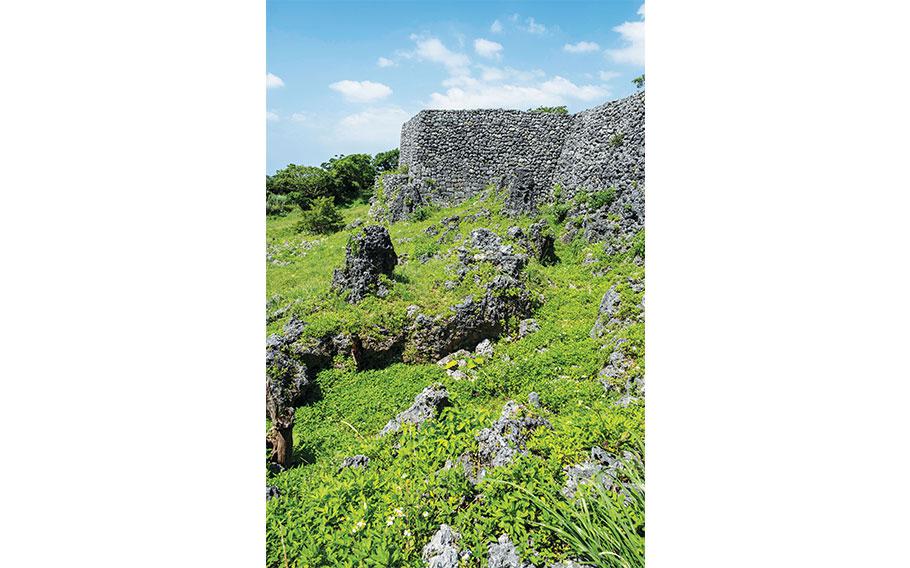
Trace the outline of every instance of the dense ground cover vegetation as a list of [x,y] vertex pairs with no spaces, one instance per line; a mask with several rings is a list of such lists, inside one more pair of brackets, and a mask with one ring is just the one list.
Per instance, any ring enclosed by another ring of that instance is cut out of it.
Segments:
[[[305,403],[296,409],[291,468],[269,471],[268,482],[279,494],[267,501],[267,561],[269,566],[426,566],[420,552],[443,523],[460,533],[461,566],[486,567],[489,546],[506,533],[523,561],[542,567],[570,559],[592,566],[643,566],[644,514],[643,454],[644,400],[624,395],[621,386],[644,376],[643,232],[629,249],[610,256],[601,243],[563,239],[565,217],[548,208],[541,212],[555,240],[556,262],[529,261],[527,283],[536,298],[536,330],[519,337],[516,321],[484,356],[471,356],[463,373],[452,373],[451,365],[394,362],[362,371],[343,354],[317,373]],[[476,277],[453,282],[451,272],[459,247],[480,227],[505,237],[513,226],[526,231],[539,218],[502,216],[503,196],[492,189],[454,207],[425,209],[410,219],[386,225],[399,259],[383,297],[370,296],[353,305],[332,289],[333,269],[343,265],[349,237],[369,220],[365,172],[390,171],[397,167],[397,154],[337,158],[319,168],[291,166],[269,178],[268,198],[295,203],[267,220],[267,332],[277,334],[292,317],[304,321],[303,339],[337,333],[384,336],[402,328],[415,305],[424,315],[445,314],[465,297],[480,293]],[[477,450],[476,434],[496,420],[509,399],[524,404],[539,397],[534,412],[550,424],[531,433],[526,454],[490,471],[476,486],[466,479],[458,457]],[[592,483],[571,499],[562,494],[568,468],[584,461],[595,447],[625,458],[621,486],[607,491]],[[449,405],[419,427],[407,425],[391,436],[377,436],[388,420],[408,407],[425,386],[441,383],[449,392]],[[340,206],[333,226],[344,230],[316,235],[298,231],[317,199],[329,197]],[[603,297],[614,289],[619,306],[600,334],[591,334]],[[611,189],[583,195],[601,207],[615,199]],[[340,468],[343,458],[364,455],[370,460],[364,468]],[[625,362],[620,373],[601,373],[620,353]],[[461,222],[443,234],[433,231],[455,215]]]

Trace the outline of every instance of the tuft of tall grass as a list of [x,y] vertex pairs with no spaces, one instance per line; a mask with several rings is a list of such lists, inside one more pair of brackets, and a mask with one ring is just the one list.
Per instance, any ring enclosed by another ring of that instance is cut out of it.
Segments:
[[553,532],[569,546],[578,560],[603,568],[643,568],[645,564],[644,553],[644,540],[645,488],[642,462],[637,459],[624,461],[618,477],[627,478],[618,491],[609,490],[596,483],[584,486],[574,499],[568,499],[555,492],[542,497],[517,486],[541,512],[542,521],[533,523],[542,528]]

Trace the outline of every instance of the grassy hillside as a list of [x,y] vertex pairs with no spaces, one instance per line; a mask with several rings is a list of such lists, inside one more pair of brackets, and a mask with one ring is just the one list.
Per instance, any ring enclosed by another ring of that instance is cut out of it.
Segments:
[[[578,507],[558,494],[567,477],[563,468],[584,461],[594,445],[616,454],[642,451],[644,428],[642,399],[618,405],[622,388],[607,390],[598,375],[615,347],[631,362],[621,376],[610,379],[617,387],[644,373],[644,324],[641,312],[643,265],[634,251],[607,257],[601,244],[582,241],[561,242],[562,227],[551,219],[559,262],[545,267],[532,259],[527,269],[529,288],[543,300],[534,316],[541,329],[520,339],[515,331],[495,341],[493,356],[473,361],[464,378],[450,375],[440,365],[393,362],[384,368],[358,371],[352,361],[338,356],[332,366],[320,371],[308,401],[295,411],[293,467],[268,477],[281,494],[267,502],[267,561],[269,566],[424,566],[420,551],[443,522],[461,534],[460,549],[472,551],[459,566],[486,566],[487,547],[505,532],[523,560],[541,567],[570,557],[594,563],[577,539],[553,526]],[[510,226],[528,227],[535,219],[510,219],[500,216],[501,200],[494,194],[450,208],[428,211],[424,220],[399,222],[387,226],[400,261],[384,298],[370,297],[352,306],[330,289],[333,269],[342,265],[350,229],[320,238],[295,232],[300,211],[267,220],[268,333],[277,333],[293,314],[307,323],[303,334],[353,332],[363,335],[388,333],[405,325],[408,306],[417,305],[424,314],[443,314],[475,290],[471,278],[447,287],[453,249],[475,228],[486,227],[504,236]],[[529,453],[502,467],[491,469],[483,482],[472,487],[457,463],[460,455],[477,449],[476,434],[496,420],[508,399],[526,403],[531,392],[539,394],[541,414],[553,427],[536,429],[528,442]],[[381,438],[376,436],[388,420],[409,406],[418,392],[436,382],[447,388],[451,404],[418,428],[405,427],[402,433]],[[617,320],[599,340],[590,337],[602,296],[615,284],[621,299]],[[592,494],[590,500],[608,508],[607,517],[633,514],[622,493]],[[462,217],[458,229],[443,239],[425,230],[453,214]],[[370,222],[367,204],[360,202],[342,210],[346,222]],[[371,458],[367,468],[338,470],[342,459],[359,453]],[[604,556],[598,565],[624,565]],[[626,565],[639,565],[641,559],[625,558]],[[644,523],[635,512],[632,525]]]

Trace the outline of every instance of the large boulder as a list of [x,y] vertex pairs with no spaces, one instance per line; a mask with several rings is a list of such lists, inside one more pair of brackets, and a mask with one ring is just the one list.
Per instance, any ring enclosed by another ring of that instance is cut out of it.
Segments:
[[387,292],[381,285],[380,275],[391,276],[398,259],[387,229],[378,225],[371,225],[364,228],[349,239],[346,249],[345,263],[343,267],[335,270],[333,278],[333,288],[342,293],[346,293],[348,301],[353,303],[358,302],[371,293],[382,295]]
[[405,424],[411,424],[418,425],[434,417],[438,411],[449,403],[447,390],[440,383],[426,388],[416,396],[413,404],[407,409],[389,421],[380,433],[380,437],[397,431]]

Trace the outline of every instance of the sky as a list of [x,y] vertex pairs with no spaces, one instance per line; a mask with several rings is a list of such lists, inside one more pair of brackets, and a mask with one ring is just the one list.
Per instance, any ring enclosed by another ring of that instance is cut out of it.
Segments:
[[631,94],[635,88],[630,81],[644,72],[644,4],[639,0],[565,1],[388,1],[380,2],[267,0],[267,169],[269,174],[290,164],[318,165],[337,154],[374,153],[398,147],[401,125],[421,109],[506,108],[524,110],[540,106],[567,106],[572,113]]

